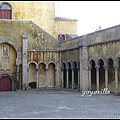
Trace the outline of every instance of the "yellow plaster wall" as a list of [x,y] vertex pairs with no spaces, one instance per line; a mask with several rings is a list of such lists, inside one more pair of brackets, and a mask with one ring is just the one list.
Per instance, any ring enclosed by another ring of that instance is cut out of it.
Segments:
[[2,57],[2,45],[4,44],[0,44],[0,71],[1,69],[5,70],[9,69],[10,74],[11,73],[14,73],[16,70],[16,61],[17,55],[15,49],[10,45],[6,43],[3,43],[9,45],[9,57]]
[[55,2],[36,1],[35,2],[33,1],[23,1],[25,2],[21,1],[0,1],[0,3],[5,3],[3,2],[9,3],[12,7],[12,19],[15,20],[30,20],[37,24],[39,26],[55,38],[56,38],[57,35],[61,33],[66,34],[77,34],[77,26],[76,21],[58,21],[54,20],[55,16]]
[[58,34],[73,34],[77,35],[77,21],[73,20],[55,20],[54,29],[54,34],[55,38],[56,38]]

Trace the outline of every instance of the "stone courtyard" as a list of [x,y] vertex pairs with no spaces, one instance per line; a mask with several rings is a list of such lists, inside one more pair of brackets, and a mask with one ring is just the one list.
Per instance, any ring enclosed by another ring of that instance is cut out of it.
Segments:
[[0,118],[6,119],[7,118],[32,118],[30,119],[40,118],[38,119],[47,118],[58,119],[63,118],[68,119],[66,118],[71,118],[75,119],[84,118],[88,119],[89,118],[120,118],[120,96],[116,96],[115,94],[93,94],[92,96],[86,95],[82,96],[80,92],[76,90],[72,91],[69,89],[61,89],[57,90],[49,89],[30,89],[32,90],[24,91],[26,90],[18,91],[14,91],[0,92]]

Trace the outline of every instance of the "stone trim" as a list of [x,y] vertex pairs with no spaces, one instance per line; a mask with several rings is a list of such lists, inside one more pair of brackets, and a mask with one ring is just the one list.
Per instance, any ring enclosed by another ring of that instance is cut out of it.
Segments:
[[16,65],[20,65],[21,63],[21,51],[19,45],[15,43],[15,42],[10,39],[6,38],[1,39],[3,38],[0,39],[0,44],[5,43],[7,43],[13,46],[15,49],[17,53],[16,64]]

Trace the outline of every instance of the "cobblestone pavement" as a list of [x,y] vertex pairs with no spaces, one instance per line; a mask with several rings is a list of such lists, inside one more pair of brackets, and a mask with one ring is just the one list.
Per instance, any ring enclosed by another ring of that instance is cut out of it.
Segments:
[[107,94],[109,95],[102,94],[98,94],[90,96],[86,95],[84,96],[83,97],[79,91],[61,90],[36,90],[32,89],[34,90],[22,91],[14,91],[4,92],[0,92],[0,118],[4,118],[4,119],[8,118],[12,119],[13,118],[29,118],[33,119],[38,118],[40,119],[45,118],[53,118],[58,119],[62,118],[66,119],[73,118],[73,119],[84,118],[88,119],[91,118],[120,118],[120,96],[116,96],[113,94]]

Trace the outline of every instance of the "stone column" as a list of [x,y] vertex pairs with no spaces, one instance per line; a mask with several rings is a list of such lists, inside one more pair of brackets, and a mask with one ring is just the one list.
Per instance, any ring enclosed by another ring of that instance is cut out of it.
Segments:
[[46,88],[48,88],[48,66],[46,66],[46,83],[45,81],[46,85]]
[[59,89],[61,86],[61,77],[60,73],[61,75],[60,71],[61,73],[60,68],[60,62],[61,64],[60,60],[60,56],[59,47],[56,49],[58,50],[56,54],[56,64],[57,62],[56,67],[56,76],[55,74],[56,78],[55,76],[56,80],[55,79],[56,83],[55,88]]
[[19,82],[20,84],[19,77],[19,65],[17,65],[17,89],[21,89],[20,88]]
[[88,50],[87,46],[83,46],[81,47],[80,48],[80,91],[87,91],[88,89]]
[[69,88],[69,77],[68,72],[69,68],[66,68],[66,77],[67,83],[66,87]]
[[[16,59],[16,66],[17,66],[17,80],[16,80],[17,81],[17,89],[20,89],[21,85],[20,82],[22,82],[20,81],[20,64],[21,64],[21,61],[20,61],[21,59],[20,58],[18,59],[18,58]],[[20,54],[18,55],[20,57]],[[20,59],[20,60],[19,60]]]
[[39,69],[40,68],[36,67],[36,88],[39,88],[38,77],[38,73]]
[[115,93],[117,96],[118,92],[118,66],[114,66],[115,72]]
[[81,68],[77,67],[78,73],[78,91],[80,88],[80,69]]
[[74,88],[74,68],[72,66],[71,70],[72,68],[72,91]]
[[97,79],[97,91],[99,91],[99,66],[97,64],[96,69],[96,74],[97,76],[96,75]]
[[105,70],[105,88],[108,88],[108,66],[104,66]]
[[89,89],[91,92],[91,70],[92,66],[91,65],[88,67],[88,71],[89,81],[88,85],[89,83],[88,87],[89,85]]
[[26,34],[22,34],[22,60],[23,58],[22,63],[22,89],[27,89],[28,80],[27,73],[27,40],[28,36]]

